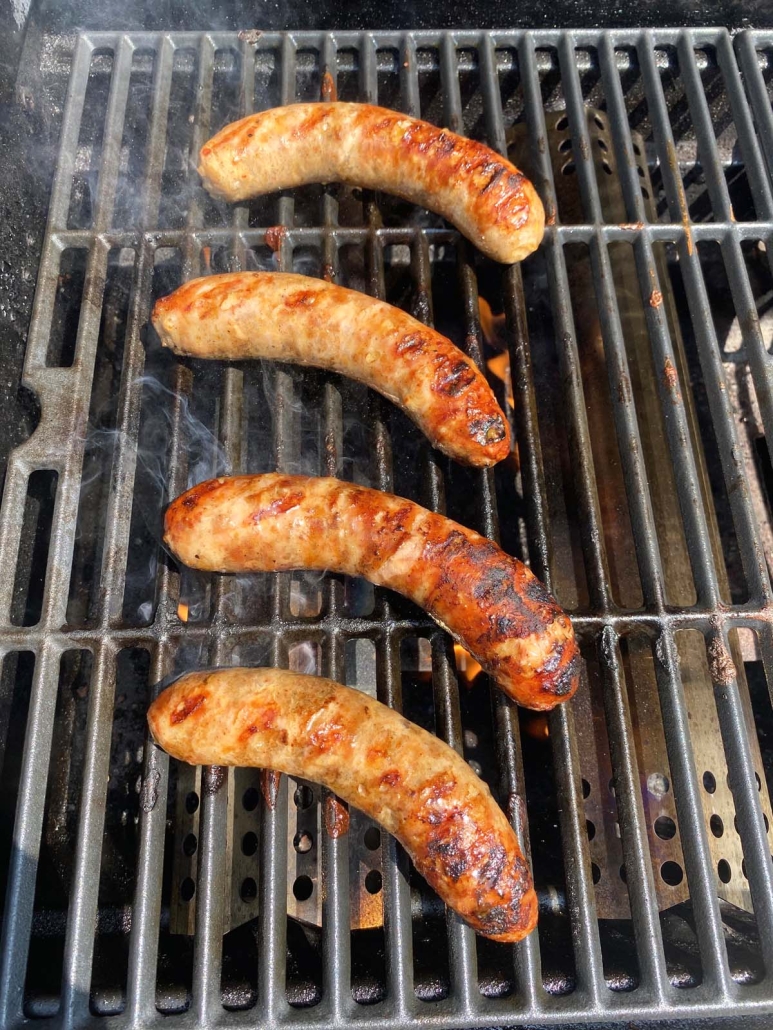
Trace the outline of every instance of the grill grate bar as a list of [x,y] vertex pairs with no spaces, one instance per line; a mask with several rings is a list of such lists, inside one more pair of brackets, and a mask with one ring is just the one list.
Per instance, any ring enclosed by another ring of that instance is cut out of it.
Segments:
[[762,175],[765,180],[769,182],[773,161],[773,115],[761,69],[759,65],[755,43],[755,35],[744,30],[735,37],[734,47],[738,58],[743,79],[743,84],[749,96],[756,132],[745,122],[746,137],[748,141],[746,151],[757,151],[757,142],[765,159]]
[[[768,432],[773,433],[773,369],[761,333],[755,305],[746,274],[740,244],[732,234],[722,245],[732,292],[753,374],[758,402],[760,406],[763,423]],[[694,52],[687,35],[683,35],[679,43],[680,64],[698,141],[700,156],[713,209],[726,221],[732,220],[732,208],[727,185],[719,162],[709,109],[696,64]],[[743,124],[738,124],[739,140],[742,139]],[[731,84],[727,82],[729,95],[733,96]]]
[[728,97],[733,121],[738,130],[739,142],[743,163],[748,175],[756,213],[767,220],[773,217],[773,190],[768,177],[763,154],[759,146],[755,132],[751,109],[744,90],[744,82],[735,59],[732,41],[726,33],[720,33],[716,42],[716,51],[718,63],[722,76],[728,87]]
[[724,936],[717,897],[692,744],[688,732],[689,720],[679,668],[679,656],[673,634],[666,628],[656,642],[656,670],[668,757],[680,830],[682,847],[695,917],[695,925],[703,972],[703,988],[710,997],[726,998],[731,990]]
[[[715,688],[715,696],[728,766],[728,776],[735,805],[753,899],[755,914],[766,970],[773,968],[773,869],[748,736],[747,725],[739,695],[736,675],[723,670],[733,668],[713,661],[710,665]],[[721,630],[710,635],[708,640],[709,654],[731,656],[727,631]]]
[[[333,1019],[344,1019],[354,1006],[351,990],[351,953],[349,887],[349,833],[329,832],[327,815],[340,803],[331,792],[323,791],[321,819],[323,908],[322,913],[322,931],[323,971],[322,978],[323,1004]],[[343,477],[343,465],[340,445],[343,438],[342,396],[335,385],[327,381],[324,387],[322,432],[324,444],[320,474],[335,477]],[[322,199],[322,215],[325,232],[322,243],[323,272],[335,282],[339,273],[338,254],[333,232],[338,223],[338,203],[326,189]],[[334,38],[326,34],[320,55],[321,67],[321,100],[335,100],[337,96],[338,58]],[[326,676],[344,683],[345,655],[339,636],[335,633],[326,638],[327,646],[323,659]],[[333,617],[337,617],[343,605],[342,583],[336,576],[325,583],[325,608]]]
[[642,988],[661,1007],[670,991],[660,930],[658,908],[641,791],[642,778],[637,760],[634,734],[619,650],[619,640],[610,628],[602,632],[599,642],[601,672],[604,683],[603,696],[614,776],[615,790],[628,892],[636,937]]
[[[682,393],[678,387],[671,387],[672,379],[659,375],[658,387],[669,444],[671,459],[674,465],[681,513],[689,545],[688,550],[699,602],[710,606],[719,593],[713,554],[703,502],[703,496],[693,451],[684,443],[690,439],[689,423]],[[605,37],[601,52],[601,68],[614,140],[623,142],[618,164],[630,216],[638,221],[646,217],[632,150],[620,80],[613,62],[613,52],[609,38]],[[671,339],[664,305],[645,303],[644,308],[656,369],[677,369],[678,365]],[[651,240],[648,235],[643,234],[634,242],[634,252],[642,297],[663,296]]]
[[[290,1010],[285,994],[287,930],[286,926],[287,866],[287,777],[281,776],[277,785],[274,804],[269,804],[264,797],[261,806],[260,849],[260,911],[259,920],[262,946],[258,966],[258,998],[268,1023],[273,1024],[287,1017]],[[277,472],[288,466],[291,459],[293,382],[287,373],[274,368],[271,374],[277,406],[274,424],[274,455]],[[287,36],[282,40],[280,74],[280,99],[282,104],[294,103],[296,86],[296,49],[293,37]],[[273,577],[273,619],[278,622],[289,607],[289,574],[279,574]],[[293,225],[294,200],[284,195],[279,202],[279,225],[286,227]],[[280,271],[291,270],[291,249],[286,235],[282,233],[278,254]],[[271,663],[279,668],[287,665],[287,658],[279,636],[272,640]]]
[[[559,356],[560,372],[569,416],[577,430],[570,442],[570,454],[578,500],[578,513],[583,527],[582,546],[590,588],[590,602],[594,609],[608,612],[610,602],[605,571],[606,566],[595,494],[589,434],[579,374],[572,315],[568,299],[568,283],[560,249],[551,241],[547,248],[548,275],[557,335],[564,343]],[[584,815],[577,806],[566,801],[579,798],[575,742],[566,736],[572,723],[564,714],[553,713],[551,717],[551,732],[558,729],[557,776],[563,811],[562,832],[568,908],[573,932],[577,988],[593,1007],[599,1006],[603,990],[603,971]],[[534,36],[526,33],[518,53],[522,70],[525,112],[532,140],[547,140],[547,133],[536,65]],[[546,220],[556,220],[557,207],[550,160],[538,145],[537,161],[546,201]],[[570,772],[569,759],[574,767]]]
[[2,931],[2,964],[0,968],[0,1014],[7,1025],[18,1023],[22,1017],[22,1003],[33,913],[35,888],[45,797],[38,784],[45,782],[52,739],[56,689],[60,652],[56,643],[42,644],[37,653],[20,776],[21,788],[17,802]]
[[[229,784],[233,786],[233,773],[224,768],[212,767],[202,769],[202,781],[196,895],[196,928],[192,1009],[200,1023],[212,1021],[222,1009],[221,976],[224,932],[227,928],[230,909],[230,880],[232,857],[233,814],[229,807]],[[228,472],[241,472],[243,372],[228,366],[223,373],[218,424],[218,437]],[[190,156],[195,159],[202,143],[210,136],[213,129],[210,122],[214,89],[215,51],[207,51],[201,71],[205,89],[200,110],[200,136]],[[213,578],[212,598],[213,624],[218,628],[228,621],[230,608],[240,591],[232,577],[218,575]],[[209,664],[216,666],[228,665],[230,656],[226,638],[216,628],[209,652]],[[245,88],[250,82],[251,55],[242,48],[241,104],[249,104]],[[231,216],[235,228],[245,221],[245,209],[237,207]],[[234,237],[237,262],[241,256],[237,237]]]
[[[142,235],[156,247],[180,247],[192,236],[199,245],[215,245],[231,241],[234,229],[211,226],[195,230],[165,228],[142,234],[135,230],[112,229],[98,234],[82,229],[57,230],[52,237],[53,242],[62,247],[83,246],[94,240],[107,245],[136,247]],[[773,221],[754,222],[718,222],[692,223],[688,227],[671,223],[652,223],[647,226],[647,234],[653,242],[680,243],[687,235],[694,242],[722,242],[735,235],[742,241],[757,241],[773,232]],[[545,231],[546,241],[589,243],[596,235],[608,241],[635,242],[643,228],[634,223],[594,225],[590,223],[574,223],[565,225],[547,224]],[[296,226],[288,229],[287,238],[296,245],[314,245],[325,235],[322,227]],[[377,237],[385,243],[408,243],[415,232],[414,228],[386,226],[376,230]],[[342,243],[362,243],[373,230],[369,227],[344,226],[336,228],[336,237]],[[247,228],[238,233],[246,246],[265,244],[266,228]],[[420,229],[433,242],[441,243],[454,241],[454,233],[447,229],[428,227]]]
[[[105,638],[95,654],[86,731],[86,749],[73,876],[65,943],[61,1011],[65,1026],[77,1022],[88,1014],[104,823],[104,813],[110,754],[116,674],[116,651],[109,639]],[[95,229],[104,229],[109,223],[113,209],[120,162],[120,148],[132,66],[133,47],[128,37],[121,37],[114,62],[106,117],[105,144],[102,152],[94,217]],[[110,549],[127,539],[126,504],[114,491],[109,505],[105,539],[106,563],[102,573],[104,586],[102,620],[109,619],[115,605],[114,595],[122,586],[123,566],[118,566]],[[99,302],[82,318],[79,326],[78,349],[82,361],[93,367],[99,335],[100,313],[106,275],[107,250],[96,246],[88,258],[92,276],[99,281]],[[65,473],[64,484],[72,495],[72,516],[61,523],[74,540],[80,485],[80,473],[71,478]],[[70,560],[59,584],[51,583],[58,606],[50,621],[65,622]],[[116,470],[120,469],[126,456],[126,439],[118,444]]]
[[[390,834],[382,841],[386,1000],[384,1007],[394,1021],[408,1021],[415,1010],[413,940],[407,855]],[[378,700],[402,712],[402,689],[400,671],[400,634],[388,629],[376,653]],[[392,445],[388,427],[385,402],[379,396],[372,399],[373,416],[374,485],[382,491],[393,492],[394,487]],[[369,227],[368,255],[369,293],[380,300],[386,299],[384,257],[377,232],[382,220],[374,196],[365,194],[365,220]],[[406,35],[397,42],[400,64],[400,96],[407,97],[406,69],[415,63],[415,47],[412,37]],[[390,597],[376,590],[376,609],[384,620],[390,620],[393,609]],[[368,91],[378,102],[378,85],[375,66],[371,64]]]
[[[611,264],[606,246],[597,238],[590,243],[590,254],[595,283],[599,284],[597,298],[613,409],[642,586],[645,606],[662,608],[664,603],[664,581],[647,482],[647,477],[633,394],[624,387],[632,382],[614,289]],[[585,210],[597,221],[601,221],[601,206],[592,159],[592,151],[583,104],[578,72],[564,45],[562,56],[562,72],[577,169]],[[654,896],[648,900],[653,914],[656,910]]]
[[[725,469],[732,468],[733,456],[731,440],[735,436],[731,409],[724,396],[724,374],[698,256],[688,236],[680,249],[688,300],[693,317],[712,414]],[[679,818],[691,889],[695,899],[698,932],[702,948],[716,961],[716,933],[720,927],[716,900],[703,897],[705,880],[714,876],[705,844],[705,828],[702,821],[690,822]],[[672,211],[686,210],[682,183],[669,163],[668,154],[673,151],[673,142],[664,95],[651,50],[643,45],[639,50],[646,95],[654,115],[655,134],[668,201]],[[728,480],[728,488],[741,547],[753,549],[758,538],[747,496],[742,500],[733,497],[733,483]],[[673,719],[686,726],[687,722],[682,689],[666,701],[664,685],[661,681],[661,703],[666,724]],[[749,570],[745,562],[750,589],[757,596],[766,596],[765,575],[758,565]],[[672,738],[671,727],[667,726],[666,735],[670,763],[680,763],[684,742]],[[716,968],[705,972],[704,981],[710,989],[724,990],[727,985],[725,972],[714,984],[711,977],[720,971]],[[684,804],[691,805],[696,783],[683,783],[676,796],[678,809],[680,795]],[[669,664],[673,657],[670,653],[671,641],[664,636],[662,641]],[[743,766],[754,783],[754,773],[750,758]],[[691,780],[694,776],[689,769],[681,768],[679,775]],[[720,420],[716,412],[717,405],[722,405],[724,418]],[[719,714],[724,733],[724,717],[720,707]],[[742,741],[733,741],[733,748],[742,746]],[[743,475],[741,468],[736,468],[734,476]],[[728,750],[728,764],[735,757]],[[748,746],[744,727],[743,734],[746,750]],[[723,954],[721,963],[726,966],[727,958]],[[697,869],[691,863],[701,862]]]
[[[751,596],[768,600],[770,596],[770,583],[764,556],[759,541],[759,533],[750,504],[745,472],[738,459],[738,446],[733,414],[707,294],[690,226],[679,246],[679,251],[688,303],[692,319],[715,432],[746,577]],[[682,184],[668,157],[675,150],[663,91],[651,51],[643,44],[639,51],[645,89],[649,104],[654,113],[653,125],[667,199],[673,217],[680,217],[680,213],[687,210]]]

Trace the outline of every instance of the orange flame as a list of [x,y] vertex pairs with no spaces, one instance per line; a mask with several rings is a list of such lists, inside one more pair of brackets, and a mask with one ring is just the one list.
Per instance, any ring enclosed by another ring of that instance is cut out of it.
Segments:
[[203,264],[203,270],[208,274],[211,270],[211,247],[207,245],[203,246],[201,251]]
[[506,346],[506,320],[504,314],[495,315],[488,301],[483,297],[479,297],[479,319],[482,332],[487,343],[498,350],[503,350]]
[[543,713],[530,713],[522,715],[522,721],[523,727],[527,735],[537,740],[547,740],[550,734],[548,717]]
[[454,653],[458,672],[464,685],[471,686],[476,677],[482,672],[482,667],[462,646],[455,642],[454,647]]
[[179,619],[183,622],[187,622],[189,617],[189,607],[185,602],[180,602],[178,605],[177,614]]

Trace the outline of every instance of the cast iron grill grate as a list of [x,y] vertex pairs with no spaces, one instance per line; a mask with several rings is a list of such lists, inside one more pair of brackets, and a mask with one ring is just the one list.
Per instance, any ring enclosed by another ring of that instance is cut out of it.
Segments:
[[[15,831],[0,855],[7,882],[0,967],[0,1019],[8,1027],[30,1017],[68,1026],[101,1016],[118,1025],[154,1025],[170,1013],[180,1025],[481,1026],[772,1012],[773,876],[764,759],[770,758],[771,586],[766,558],[770,465],[764,436],[773,423],[770,330],[773,125],[768,89],[773,36],[719,30],[606,32],[84,34],[75,46],[23,382],[41,401],[39,427],[9,458],[0,512],[1,804]],[[479,765],[531,847],[542,912],[540,932],[513,949],[483,941],[433,903],[391,840],[376,841],[372,868],[352,868],[353,834],[332,837],[314,823],[288,840],[287,781],[181,770],[145,741],[144,712],[157,685],[187,667],[238,662],[302,666],[362,686],[432,728]],[[343,476],[407,494],[497,537],[551,583],[571,611],[588,660],[587,705],[558,710],[546,722],[517,711],[483,683],[459,687],[451,642],[409,604],[335,577],[194,577],[177,571],[158,548],[158,515],[166,500],[206,474],[276,468]],[[327,276],[403,305],[449,334],[480,362],[492,358],[480,296],[506,317],[519,462],[474,474],[437,458],[398,412],[353,384],[293,368],[176,363],[145,327],[153,300],[197,273],[269,266]],[[194,155],[212,131],[254,108],[336,96],[391,105],[505,147],[520,130],[549,218],[543,249],[520,269],[492,267],[438,220],[387,197],[322,186],[231,208],[212,202],[198,186]],[[616,273],[625,261],[633,268],[664,443],[653,464]],[[295,880],[298,906],[312,899],[321,920],[288,920],[288,866],[296,837],[297,869],[313,849],[316,874]],[[591,297],[606,378],[601,386],[585,365],[585,293]],[[351,930],[352,883],[360,876],[378,902],[368,929]],[[598,862],[599,837],[587,814],[594,802],[623,859],[620,872]],[[669,577],[674,531],[684,543],[690,588],[675,597]],[[720,765],[704,769],[698,710],[711,713]],[[643,652],[652,670],[655,707],[642,711],[636,682]],[[675,514],[662,521],[655,488],[665,472],[674,480]],[[684,654],[698,641],[705,676],[691,696]],[[626,217],[611,219],[601,176],[616,180]],[[629,540],[636,583],[619,582],[620,539]],[[657,840],[678,836],[679,861],[660,862]],[[738,860],[717,859],[715,838],[733,834]],[[649,734],[661,740],[665,766],[650,772]],[[609,433],[600,442],[594,404],[602,389]],[[579,717],[601,727],[598,763]],[[613,474],[621,488],[614,511],[603,502]],[[577,191],[574,217],[561,176]],[[600,769],[612,772],[600,806]],[[553,138],[565,161],[554,176]],[[601,891],[613,874],[617,901]],[[715,794],[726,815],[708,815]],[[615,450],[605,468],[599,442]]]

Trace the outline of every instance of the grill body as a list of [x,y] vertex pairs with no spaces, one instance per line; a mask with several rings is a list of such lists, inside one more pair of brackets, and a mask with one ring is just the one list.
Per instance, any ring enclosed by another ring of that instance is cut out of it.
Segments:
[[[773,36],[703,29],[591,32],[83,34],[75,43],[23,380],[40,402],[40,424],[9,459],[0,512],[0,597],[5,807],[15,826],[3,858],[7,880],[0,960],[0,1021],[151,1026],[170,1016],[181,1025],[366,1027],[537,1025],[765,1014],[773,1011],[773,868],[752,735],[758,729],[763,755],[773,646],[765,505],[737,404],[740,388],[762,439],[773,422],[773,375],[764,319],[773,215],[773,123],[766,81]],[[589,665],[593,718],[603,722],[612,777],[604,801],[618,830],[630,920],[599,922],[577,730],[571,705],[538,725],[480,682],[460,688],[451,643],[426,617],[398,599],[334,577],[198,577],[176,570],[157,544],[162,504],[207,474],[275,469],[351,477],[449,512],[524,557],[548,584],[560,581]],[[157,687],[187,667],[236,663],[290,665],[361,685],[432,728],[482,767],[532,853],[543,908],[540,930],[514,949],[490,945],[436,907],[390,839],[357,866],[358,841],[324,832],[324,818],[305,822],[314,841],[313,908],[288,923],[288,865],[308,861],[287,827],[303,785],[220,770],[182,771],[144,740],[144,710]],[[324,274],[407,307],[484,360],[479,295],[505,315],[519,464],[473,474],[437,458],[397,412],[353,383],[279,366],[228,367],[171,361],[145,326],[153,299],[201,272],[260,267]],[[195,153],[220,125],[257,107],[337,96],[393,106],[489,141],[504,153],[511,124],[524,121],[549,224],[541,253],[522,267],[495,269],[436,219],[387,198],[322,187],[231,208],[212,203],[196,183]],[[613,274],[615,246],[633,255],[683,532],[692,572],[691,604],[669,597],[642,438]],[[600,327],[616,460],[638,573],[635,600],[617,596],[610,576],[609,517],[598,501],[598,451],[591,436],[570,272],[575,246],[587,256]],[[679,656],[685,633],[706,655],[705,706],[715,706],[735,824],[744,866],[730,869],[751,900],[746,914],[721,903],[704,799],[712,784],[697,762]],[[658,791],[673,798],[689,901],[661,913],[656,878],[677,874],[653,861],[647,800]],[[641,774],[646,718],[636,717],[630,641],[650,654],[670,778],[654,782]],[[606,219],[585,105],[604,106],[627,218]],[[563,220],[546,140],[564,120],[583,216]],[[717,512],[710,511],[684,393],[693,389]],[[569,511],[571,575],[558,576],[550,533]],[[689,369],[677,352],[662,295],[674,288],[680,301]],[[641,135],[657,199],[654,219],[643,195],[631,126]],[[373,872],[381,906],[352,932],[352,909]],[[749,713],[741,659],[748,665],[754,712]],[[727,545],[716,553],[714,518]]]

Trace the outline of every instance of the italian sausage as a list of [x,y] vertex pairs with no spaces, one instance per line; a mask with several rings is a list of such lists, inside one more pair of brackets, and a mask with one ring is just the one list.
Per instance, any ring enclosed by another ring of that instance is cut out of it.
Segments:
[[369,696],[326,679],[273,669],[234,668],[190,673],[163,691],[151,706],[147,717],[154,739],[175,758],[196,765],[230,765],[268,768],[321,783],[380,823],[401,842],[422,875],[442,899],[480,933],[497,941],[518,942],[536,925],[537,903],[530,874],[513,830],[485,784],[451,747]]
[[199,172],[209,193],[233,202],[282,189],[314,183],[335,181],[389,192],[443,215],[485,254],[506,264],[520,261],[539,246],[544,232],[544,210],[534,187],[515,166],[487,146],[398,112],[366,104],[326,102],[296,104],[257,113],[225,127],[201,148]]
[[214,479],[195,486],[176,499],[166,511],[164,540],[174,555],[191,568],[216,572],[284,571],[301,568],[333,571],[366,578],[376,585],[390,587],[420,605],[470,653],[510,697],[525,707],[544,711],[572,697],[578,685],[580,657],[569,618],[526,566],[477,533],[406,499],[331,478],[266,474]]
[[434,445],[456,459],[477,466],[489,466],[505,458],[510,450],[509,426],[488,383],[472,361],[449,340],[397,308],[363,294],[324,281],[288,273],[248,272],[208,276],[185,283],[170,295],[157,301],[151,318],[163,344],[176,353],[201,358],[229,359],[268,358],[333,370],[365,383],[401,407],[417,424]]

